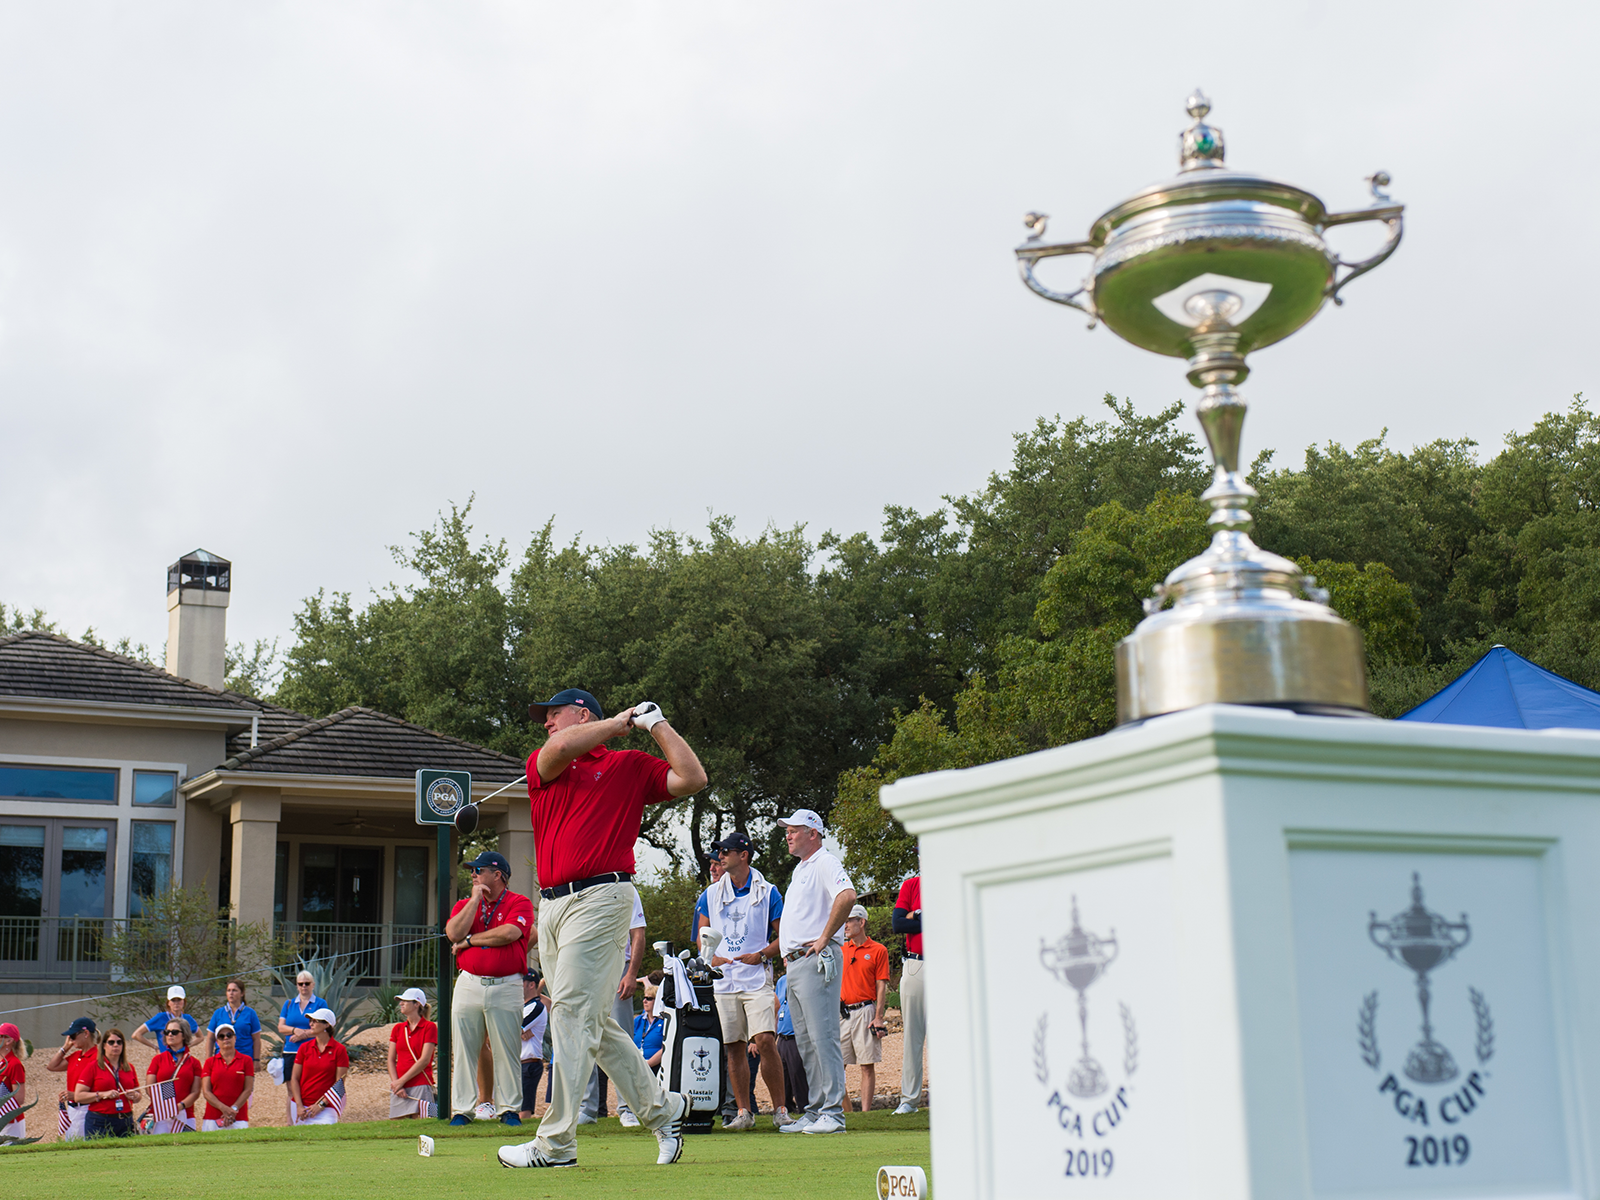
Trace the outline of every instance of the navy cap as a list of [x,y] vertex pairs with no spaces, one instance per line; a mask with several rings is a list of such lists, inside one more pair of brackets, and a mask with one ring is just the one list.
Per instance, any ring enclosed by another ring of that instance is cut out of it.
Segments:
[[86,1031],[93,1033],[97,1033],[97,1027],[94,1021],[87,1017],[79,1017],[73,1021],[67,1030],[60,1036],[69,1037],[75,1036],[79,1033]]
[[734,852],[743,851],[754,855],[755,847],[747,835],[741,831],[736,831],[720,841],[713,844],[713,850],[720,852]]
[[529,710],[530,716],[542,723],[545,719],[549,708],[570,705],[576,705],[586,708],[598,719],[604,719],[605,714],[596,698],[585,690],[570,688],[558,692],[548,701],[541,704],[531,704]]
[[501,854],[492,850],[484,850],[472,861],[464,865],[470,868],[491,868],[499,870],[508,881],[511,876],[511,870],[508,860]]

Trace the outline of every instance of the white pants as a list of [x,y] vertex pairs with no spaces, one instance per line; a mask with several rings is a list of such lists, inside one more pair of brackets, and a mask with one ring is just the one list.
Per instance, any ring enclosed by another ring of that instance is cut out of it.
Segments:
[[472,1116],[476,1103],[478,1054],[487,1032],[493,1061],[493,1105],[497,1113],[519,1112],[521,1100],[521,1049],[522,979],[516,975],[493,979],[462,972],[457,977],[452,996],[451,1016],[453,1067],[451,1074],[451,1106],[453,1113]]
[[539,1125],[537,1140],[542,1151],[556,1160],[574,1157],[578,1109],[596,1063],[617,1087],[618,1094],[647,1130],[655,1131],[667,1122],[666,1093],[630,1037],[611,1015],[616,985],[624,966],[624,946],[636,896],[630,883],[595,885],[570,895],[542,902],[539,913],[541,960],[553,1003],[549,1026],[556,1054],[549,1068],[553,1082],[551,1103]]
[[153,1121],[151,1133],[156,1134],[164,1134],[193,1131],[194,1127],[189,1121],[181,1119],[175,1122],[167,1121]]
[[20,1118],[0,1129],[0,1137],[13,1137],[21,1139],[26,1137],[25,1126],[26,1118]]
[[805,1068],[808,1090],[807,1115],[812,1118],[827,1116],[843,1122],[842,1106],[846,1088],[842,1046],[839,1035],[839,1008],[842,972],[838,945],[834,942],[824,953],[832,955],[834,965],[830,982],[817,970],[818,956],[809,956],[791,963],[788,968],[787,1004],[796,1034],[796,1045]]
[[[299,1119],[298,1124],[303,1125],[332,1125],[338,1123],[339,1115],[332,1107],[322,1109],[315,1113],[308,1116],[304,1116]],[[236,1121],[235,1127],[239,1126]]]
[[905,959],[900,986],[901,1009],[904,1027],[901,1100],[919,1106],[923,1082],[922,1076],[926,1026],[925,989],[925,964],[921,959]]
[[236,1121],[229,1125],[221,1125],[216,1120],[206,1119],[201,1122],[201,1131],[207,1132],[241,1130],[250,1128],[248,1121]]

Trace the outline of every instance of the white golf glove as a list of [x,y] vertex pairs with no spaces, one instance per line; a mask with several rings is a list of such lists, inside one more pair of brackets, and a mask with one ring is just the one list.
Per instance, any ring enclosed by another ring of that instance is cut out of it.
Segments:
[[834,962],[833,953],[831,947],[820,952],[818,956],[817,969],[818,973],[822,975],[825,983],[831,984],[834,974]]
[[630,724],[635,728],[650,731],[655,725],[665,719],[659,706],[652,702],[647,701],[634,706]]

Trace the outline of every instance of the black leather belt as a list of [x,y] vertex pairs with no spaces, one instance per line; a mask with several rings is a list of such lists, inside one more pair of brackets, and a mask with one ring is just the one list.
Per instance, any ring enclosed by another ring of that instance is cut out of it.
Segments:
[[903,959],[910,960],[923,960],[923,953],[907,951],[903,953]]
[[810,946],[802,946],[783,955],[785,963],[792,963],[806,957],[810,952]]
[[775,1036],[780,1040],[796,1040],[796,1034],[785,1034],[779,1033]]
[[594,886],[613,883],[631,882],[633,875],[628,872],[612,872],[540,890],[541,898],[549,900],[569,895]]
[[868,1001],[845,1004],[841,1004],[841,1008],[845,1011],[853,1011],[873,1006],[875,1001],[870,1000]]

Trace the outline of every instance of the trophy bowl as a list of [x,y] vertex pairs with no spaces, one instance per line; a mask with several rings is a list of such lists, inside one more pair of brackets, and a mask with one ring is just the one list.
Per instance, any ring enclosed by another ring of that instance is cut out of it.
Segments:
[[[1185,105],[1194,122],[1180,137],[1180,174],[1145,188],[1100,215],[1085,242],[1045,243],[1046,215],[1027,213],[1029,238],[1015,251],[1023,281],[1035,294],[1085,313],[1134,346],[1187,361],[1189,382],[1204,390],[1197,411],[1213,456],[1216,476],[1202,498],[1211,504],[1212,543],[1203,554],[1175,569],[1146,604],[1146,618],[1117,648],[1119,724],[1212,702],[1276,705],[1303,711],[1364,715],[1370,710],[1360,634],[1327,606],[1327,595],[1292,562],[1258,548],[1250,539],[1252,489],[1240,471],[1240,440],[1246,404],[1236,388],[1250,374],[1246,356],[1303,328],[1346,284],[1384,262],[1401,242],[1403,208],[1382,192],[1391,180],[1383,171],[1368,177],[1374,201],[1367,209],[1334,213],[1310,191],[1262,176],[1227,169],[1222,132],[1204,122],[1211,104],[1197,89]],[[1324,232],[1335,225],[1379,221],[1389,230],[1385,243],[1368,259],[1347,263],[1328,246]],[[1062,293],[1040,283],[1034,269],[1043,258],[1092,255],[1091,272],[1078,289]]]

